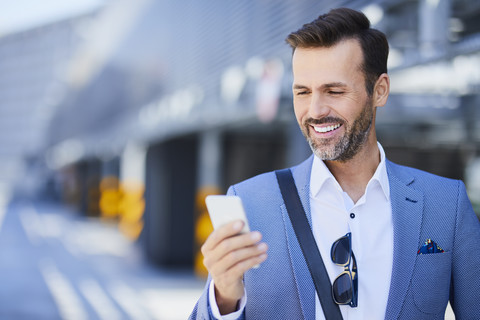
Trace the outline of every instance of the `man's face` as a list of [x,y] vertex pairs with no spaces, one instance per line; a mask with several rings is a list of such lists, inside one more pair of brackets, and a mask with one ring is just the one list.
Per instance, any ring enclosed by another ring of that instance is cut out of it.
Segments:
[[297,48],[294,53],[292,63],[294,80],[293,89],[295,115],[302,131],[316,156],[324,160],[332,160],[347,161],[354,157],[361,148],[365,144],[374,124],[375,109],[372,100],[367,94],[365,86],[365,78],[361,68],[363,57],[360,45],[356,40],[347,40],[329,48]]

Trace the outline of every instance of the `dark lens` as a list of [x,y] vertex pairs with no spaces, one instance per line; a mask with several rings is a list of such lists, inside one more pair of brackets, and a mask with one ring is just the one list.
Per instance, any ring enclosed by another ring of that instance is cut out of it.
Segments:
[[334,281],[332,289],[335,301],[340,304],[345,304],[349,303],[352,299],[353,290],[352,289],[352,282],[350,277],[348,273],[345,273],[341,275]]
[[332,261],[337,264],[344,265],[348,263],[349,262],[350,250],[350,243],[349,238],[345,236],[336,241],[333,245],[331,255],[332,253]]

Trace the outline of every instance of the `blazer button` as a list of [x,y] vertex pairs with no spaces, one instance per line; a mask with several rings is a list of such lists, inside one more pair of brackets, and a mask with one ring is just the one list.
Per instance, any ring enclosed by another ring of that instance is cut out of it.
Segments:
[[354,213],[350,213],[350,218],[353,219],[355,218],[355,214]]

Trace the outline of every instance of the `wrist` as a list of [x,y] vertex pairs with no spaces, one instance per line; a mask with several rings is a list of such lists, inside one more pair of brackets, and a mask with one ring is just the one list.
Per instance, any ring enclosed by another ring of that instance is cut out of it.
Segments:
[[221,315],[224,315],[232,313],[238,310],[238,304],[240,300],[240,299],[233,298],[229,298],[224,296],[218,291],[216,287],[215,288],[215,299],[219,310]]

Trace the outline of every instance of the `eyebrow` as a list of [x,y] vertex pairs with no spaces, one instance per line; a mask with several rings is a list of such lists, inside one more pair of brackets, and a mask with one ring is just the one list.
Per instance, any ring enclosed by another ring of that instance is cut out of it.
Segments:
[[[325,89],[341,87],[347,87],[347,84],[342,82],[331,82],[333,83],[328,83],[324,84],[319,88],[324,89]],[[309,87],[299,84],[294,84],[293,87],[294,90],[309,89]]]
[[308,89],[309,88],[303,85],[298,84],[294,84],[293,87],[294,90]]
[[331,83],[328,83],[321,86],[321,88],[326,88],[324,89],[335,87],[347,87],[347,84],[342,82],[335,82]]

